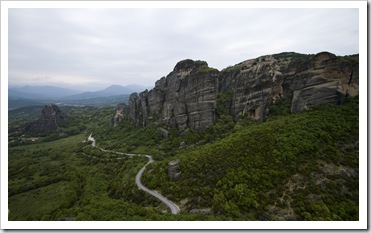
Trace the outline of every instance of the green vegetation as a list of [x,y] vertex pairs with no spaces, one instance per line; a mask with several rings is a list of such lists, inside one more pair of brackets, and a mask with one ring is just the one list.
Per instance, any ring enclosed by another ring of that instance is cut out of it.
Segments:
[[[216,124],[201,132],[191,132],[180,136],[181,132],[168,128],[168,139],[162,137],[158,124],[138,129],[129,121],[124,120],[116,128],[111,125],[114,108],[73,107],[62,109],[72,120],[63,126],[64,134],[53,134],[38,135],[41,139],[28,145],[10,145],[8,163],[9,185],[8,189],[10,220],[287,220],[358,220],[358,127],[358,98],[349,98],[342,106],[326,105],[298,114],[290,114],[287,100],[280,98],[270,107],[269,116],[264,122],[259,123],[243,117],[234,120],[227,110],[234,93],[226,92],[218,95]],[[135,175],[148,160],[139,156],[130,157],[110,152],[105,152],[93,147],[88,143],[83,143],[91,132],[95,138],[98,146],[109,150],[153,155],[155,162],[147,166],[142,178],[144,185],[159,192],[181,207],[181,215],[171,215],[166,206],[153,197],[138,189],[135,184]],[[180,179],[176,181],[168,177],[168,162],[180,158]],[[16,115],[10,115],[9,125],[13,127],[28,122],[27,112],[18,111]],[[191,214],[190,210],[209,209],[208,214]],[[185,143],[186,147],[180,147],[181,142]]]
[[281,97],[277,99],[276,100],[270,107],[269,105],[269,116],[281,116],[291,114],[291,103],[286,99]]
[[233,98],[234,94],[234,90],[230,90],[226,92],[220,92],[217,97],[217,102],[216,113],[219,117],[223,115],[230,115],[230,114],[229,110],[232,103]]
[[242,67],[241,68],[241,64],[236,64],[238,65],[230,66],[229,66],[221,70],[223,71],[220,72],[225,73],[226,73],[232,76],[234,76],[238,75],[241,71]]
[[37,120],[40,116],[43,107],[44,106],[41,105],[37,106],[31,106],[19,108],[8,111],[9,118],[8,120],[8,124],[10,129],[17,127],[22,124],[33,121]]
[[111,125],[107,127],[107,122],[103,121],[99,124],[92,126],[88,127],[88,132],[93,132],[95,138],[98,142],[98,146],[103,148],[112,150],[128,152],[133,153],[141,153],[157,155],[159,154],[158,145],[162,139],[160,131],[156,128],[158,127],[150,126],[142,128],[137,128],[131,121],[125,120],[114,129]]
[[150,188],[158,190],[166,196],[173,196],[176,201],[188,200],[188,205],[182,207],[189,210],[195,208],[212,208],[215,214],[241,220],[251,220],[268,219],[273,220],[286,219],[309,220],[358,220],[358,99],[353,99],[342,106],[326,105],[311,111],[298,114],[269,119],[264,123],[243,128],[225,138],[192,150],[178,153],[175,157],[180,159],[181,165],[182,178],[178,181],[172,181],[167,176],[167,163],[174,158],[170,158],[161,162],[149,165],[148,169],[152,170],[150,174],[146,173],[142,180]]
[[[35,106],[33,107],[26,107],[9,111],[9,134],[8,138],[10,147],[15,146],[33,144],[43,142],[47,142],[83,133],[84,132],[89,129],[94,129],[94,127],[106,127],[111,121],[113,108],[78,107],[64,106],[59,109],[68,116],[68,120],[59,123],[59,131],[43,132],[33,132],[24,130],[26,125],[36,121],[40,118],[43,106]],[[37,140],[30,140],[33,138]]]
[[[42,143],[31,145],[14,147],[9,150],[9,198],[10,220],[60,220],[64,219],[75,220],[145,220],[151,214],[161,219],[164,215],[160,214],[164,207],[153,208],[160,205],[157,200],[142,192],[138,191],[133,179],[138,171],[147,161],[141,157],[114,159],[114,155],[108,159],[104,158],[105,154],[86,144],[81,143],[85,136],[77,135],[47,143]],[[84,153],[89,151],[89,154]]]
[[204,66],[202,66],[198,68],[197,73],[201,74],[206,73],[213,73],[217,72],[215,73],[220,72],[216,69],[211,67]]
[[272,56],[277,60],[281,70],[283,71],[288,70],[292,67],[298,67],[297,72],[301,70],[303,70],[307,68],[308,64],[310,64],[310,59],[312,59],[314,55],[309,55],[292,52],[283,52],[285,53],[275,54]]
[[190,59],[187,59],[180,61],[176,64],[175,68],[178,69],[189,69],[193,67],[208,66],[207,63],[207,62],[199,60],[193,61],[195,60]]
[[351,64],[354,65],[359,64],[359,55],[357,54],[354,55],[342,56],[339,57],[341,61],[347,64]]

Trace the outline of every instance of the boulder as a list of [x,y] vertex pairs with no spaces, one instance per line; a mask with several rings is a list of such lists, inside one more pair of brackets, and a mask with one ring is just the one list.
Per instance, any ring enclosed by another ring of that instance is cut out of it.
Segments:
[[163,128],[159,128],[161,135],[164,139],[168,139],[169,132],[165,129]]

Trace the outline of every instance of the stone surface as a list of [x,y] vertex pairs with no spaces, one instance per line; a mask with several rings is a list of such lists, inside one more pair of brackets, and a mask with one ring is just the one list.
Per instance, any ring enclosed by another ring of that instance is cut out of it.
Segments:
[[[312,60],[312,68],[295,74],[293,78],[291,87],[293,94],[291,110],[294,113],[317,106],[321,104],[328,103],[339,104],[344,101],[347,94],[354,95],[358,95],[358,63],[356,68],[342,64],[336,56],[332,54],[323,52],[314,56]],[[353,80],[349,83],[351,73]]]
[[34,132],[45,132],[52,131],[61,132],[61,130],[59,130],[59,123],[68,119],[67,115],[62,112],[59,108],[59,107],[53,104],[49,104],[44,106],[41,117],[37,121],[30,124],[30,125],[26,126],[26,130],[28,130]]
[[205,215],[212,214],[212,209],[210,208],[205,208],[201,209],[193,209],[189,211],[189,213],[194,214],[203,214]]
[[233,66],[225,68],[221,71],[208,67],[207,63],[203,61],[194,61],[189,59],[178,62],[172,71],[166,76],[157,81],[154,88],[138,94],[134,92],[129,99],[128,114],[139,128],[153,123],[170,127],[176,127],[180,132],[188,130],[197,131],[205,130],[216,122],[218,96],[229,96],[223,99],[222,105],[232,117],[247,116],[256,120],[262,120],[269,112],[269,107],[282,97],[291,104],[291,112],[296,113],[326,103],[341,104],[348,95],[353,96],[358,95],[359,83],[359,74],[358,55],[339,57],[327,52],[322,52],[315,55],[305,55],[291,52],[264,56],[254,59],[247,60]]
[[188,135],[190,132],[190,131],[191,130],[187,129],[183,131],[178,135],[181,137]]
[[168,174],[170,178],[175,179],[176,174],[177,175],[179,179],[180,173],[179,168],[180,162],[179,158],[178,160],[176,160],[169,162],[168,167]]
[[165,129],[160,127],[159,129],[162,137],[165,139],[167,139],[169,134],[169,132]]
[[193,130],[201,130],[206,128],[215,122],[215,112],[217,93],[217,83],[218,74],[215,69],[208,68],[207,63],[203,61],[195,61],[188,59],[178,63],[170,73],[156,82],[155,86],[152,90],[143,92],[139,94],[133,93],[129,99],[130,116],[137,126],[147,126],[149,117],[152,121],[156,121],[167,126],[177,127],[180,130],[184,130],[189,127]]
[[[292,53],[286,53],[260,57],[256,59],[248,60],[227,69],[223,70],[221,74],[220,87],[221,92],[233,91],[232,103],[230,111],[236,117],[242,115],[246,115],[253,119],[260,120],[264,118],[269,111],[269,106],[275,103],[278,98],[286,98],[291,104],[291,112],[295,113],[326,103],[330,103],[339,104],[344,100],[346,95],[358,95],[358,63],[353,63],[343,58],[339,57],[327,52],[323,52],[316,55],[307,55]],[[352,81],[349,80],[352,74]]]
[[179,147],[179,148],[183,148],[186,147],[186,144],[184,141],[180,142]]
[[117,105],[116,109],[116,113],[112,119],[112,123],[115,127],[116,126],[124,119],[128,119],[129,117],[129,106],[124,103],[121,103]]

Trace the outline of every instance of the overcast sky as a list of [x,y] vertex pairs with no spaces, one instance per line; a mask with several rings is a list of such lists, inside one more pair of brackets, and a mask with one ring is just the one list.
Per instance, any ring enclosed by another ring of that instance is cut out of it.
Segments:
[[155,81],[168,74],[178,61],[188,58],[207,61],[210,66],[220,70],[226,67],[258,56],[290,51],[309,54],[313,54],[323,51],[328,51],[338,55],[347,55],[359,53],[359,34],[358,9],[9,9],[9,51],[9,86],[20,85],[57,85],[82,90],[93,90],[102,89],[112,84],[124,85],[135,84],[147,86],[154,86]]

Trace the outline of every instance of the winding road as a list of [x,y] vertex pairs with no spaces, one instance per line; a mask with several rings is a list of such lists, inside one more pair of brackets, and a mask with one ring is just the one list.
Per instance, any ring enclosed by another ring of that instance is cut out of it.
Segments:
[[[145,164],[137,174],[135,180],[135,182],[139,189],[140,189],[148,193],[158,199],[170,208],[172,214],[179,214],[180,210],[179,207],[169,200],[157,192],[149,189],[142,184],[141,181],[141,177],[143,173],[146,168],[146,166],[154,161],[151,155],[133,154],[119,152],[108,150],[107,150],[97,147],[98,148],[102,151],[106,152],[110,152],[122,155],[130,156],[144,156],[148,158],[149,160],[147,164]],[[92,141],[92,146],[96,148],[96,140],[92,137],[91,133],[88,138],[88,141]]]

